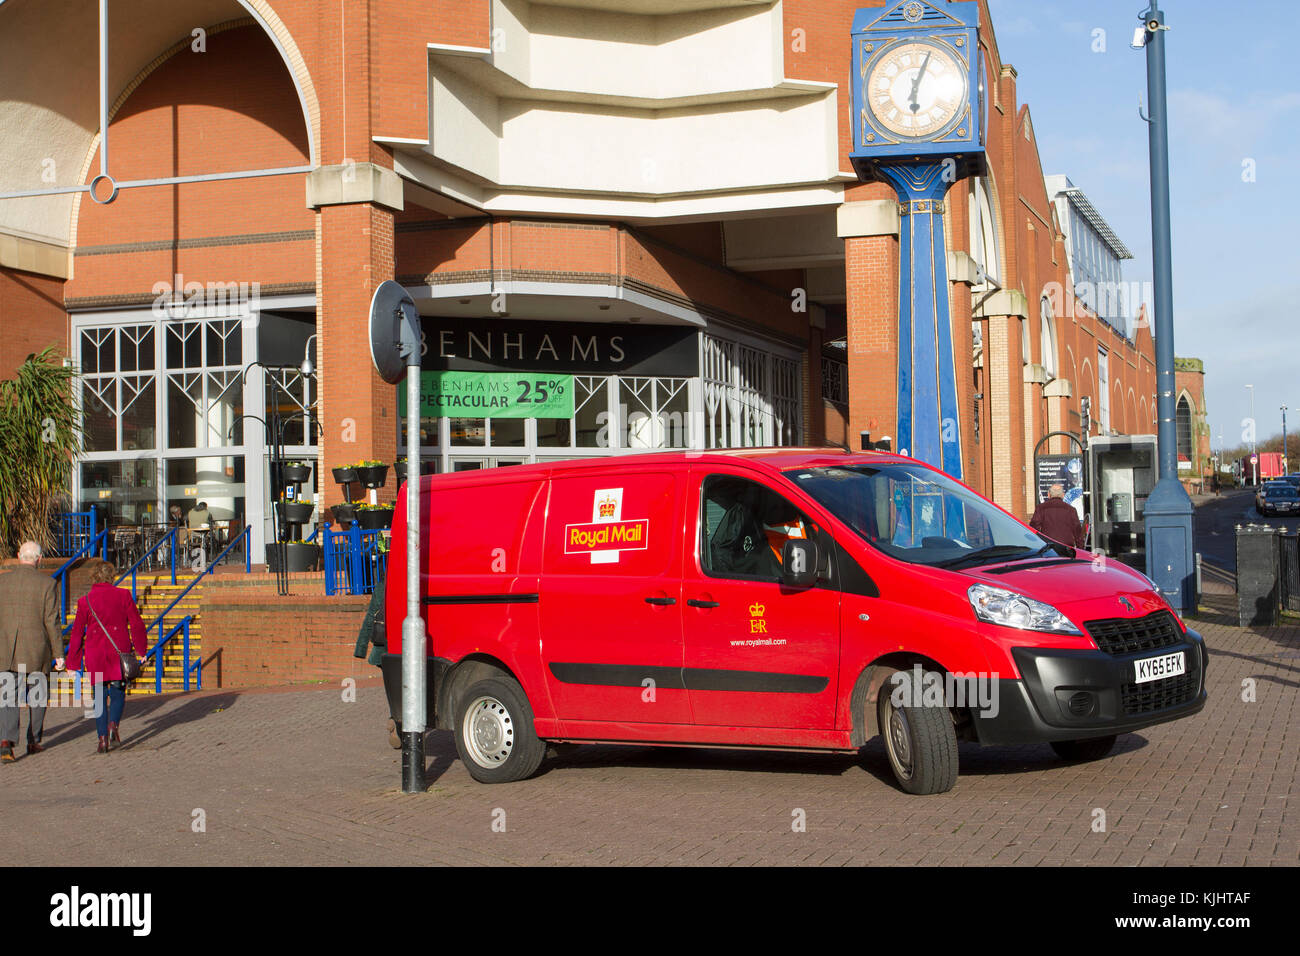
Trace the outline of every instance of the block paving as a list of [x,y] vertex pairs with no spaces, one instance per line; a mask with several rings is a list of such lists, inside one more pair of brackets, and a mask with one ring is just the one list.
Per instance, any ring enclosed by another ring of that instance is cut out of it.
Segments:
[[[858,756],[601,746],[569,748],[545,761],[541,775],[518,784],[486,786],[473,781],[457,758],[449,731],[428,733],[430,790],[424,794],[401,794],[400,754],[386,746],[384,693],[377,677],[357,680],[354,695],[338,684],[174,694],[129,700],[120,751],[96,756],[94,723],[69,707],[48,711],[45,752],[0,767],[9,861],[18,865],[153,865],[418,864],[441,865],[1011,865],[1297,865],[1300,856],[1300,625],[1239,629],[1227,615],[1232,597],[1211,597],[1197,624],[1211,650],[1208,703],[1201,715],[1121,737],[1111,757],[1091,764],[1065,764],[1045,745],[993,748],[961,744],[959,781],[952,792],[930,797],[908,796],[896,789],[878,738]],[[1243,701],[1246,679],[1253,681],[1255,701]]]

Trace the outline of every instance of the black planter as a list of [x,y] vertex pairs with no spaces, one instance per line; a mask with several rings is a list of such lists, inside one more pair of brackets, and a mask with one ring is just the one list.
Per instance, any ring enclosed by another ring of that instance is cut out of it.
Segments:
[[365,530],[375,530],[391,527],[394,513],[394,508],[390,508],[357,510],[356,519],[361,528]]
[[286,483],[302,483],[310,480],[312,470],[310,465],[298,465],[284,464],[282,467],[283,478]]
[[[284,542],[286,560],[285,563],[287,572],[302,572],[314,570],[319,562],[321,554],[321,547],[314,543],[296,542]],[[270,571],[275,572],[279,571],[279,544],[267,544],[267,564]]]
[[310,522],[314,507],[312,503],[294,502],[279,502],[278,506],[282,511],[285,523],[300,525]]
[[357,512],[356,503],[342,503],[332,506],[333,515],[335,520],[342,528],[347,529],[356,518]]
[[332,474],[336,483],[343,485],[358,481],[357,469],[349,466],[332,468]]
[[389,466],[384,465],[369,467],[360,467],[356,469],[358,480],[368,489],[384,487]]

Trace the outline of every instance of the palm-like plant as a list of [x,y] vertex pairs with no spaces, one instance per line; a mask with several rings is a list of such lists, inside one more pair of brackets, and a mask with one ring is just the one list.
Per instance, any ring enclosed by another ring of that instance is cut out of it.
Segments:
[[23,540],[36,540],[48,551],[52,545],[51,517],[57,507],[66,504],[69,497],[71,470],[81,448],[81,425],[73,402],[71,384],[77,372],[63,365],[54,346],[27,357],[12,379],[0,381],[0,556],[12,555]]

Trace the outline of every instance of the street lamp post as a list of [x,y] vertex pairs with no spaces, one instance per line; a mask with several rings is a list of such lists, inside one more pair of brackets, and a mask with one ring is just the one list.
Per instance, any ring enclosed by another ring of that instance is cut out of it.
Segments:
[[1148,123],[1150,169],[1157,390],[1159,478],[1145,505],[1146,571],[1173,608],[1182,612],[1196,609],[1196,592],[1192,537],[1192,503],[1178,476],[1175,381],[1168,133],[1165,70],[1165,34],[1168,29],[1154,0],[1141,17],[1146,60],[1149,110]]
[[1253,383],[1245,386],[1249,391],[1251,404],[1249,423],[1251,451],[1251,485],[1258,485],[1258,470],[1256,446],[1256,426]]

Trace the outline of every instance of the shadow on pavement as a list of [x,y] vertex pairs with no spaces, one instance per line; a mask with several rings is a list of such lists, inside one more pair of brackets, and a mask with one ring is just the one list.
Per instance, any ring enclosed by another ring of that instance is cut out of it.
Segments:
[[[539,771],[539,777],[553,772],[605,764],[622,768],[639,767],[658,769],[733,771],[752,773],[840,776],[858,767],[889,786],[896,786],[882,739],[876,737],[856,755],[792,753],[696,748],[650,747],[604,745],[580,745],[546,758]],[[1001,776],[1075,765],[1079,763],[1062,760],[1046,743],[1003,748],[962,742],[959,746],[959,774],[965,776]],[[1108,758],[1141,750],[1150,744],[1140,733],[1121,734]]]
[[[192,697],[172,709],[163,710],[175,701],[175,697],[144,697],[128,698],[121,725],[122,745],[117,749],[128,751],[167,729],[203,718],[217,710],[229,709],[237,698],[237,694],[230,693]],[[94,719],[83,717],[59,728],[52,733],[47,727],[43,742],[48,746],[67,743],[97,735]]]
[[[217,711],[229,709],[238,698],[237,694],[227,693],[208,696],[191,697],[177,707],[159,713],[164,702],[160,701],[156,706],[149,708],[142,714],[133,714],[129,700],[123,721],[124,741],[120,750],[129,751],[147,742],[167,730],[177,726],[199,720]],[[136,729],[141,721],[145,725],[143,731]],[[129,726],[129,737],[126,732]]]

